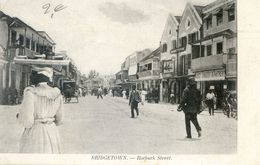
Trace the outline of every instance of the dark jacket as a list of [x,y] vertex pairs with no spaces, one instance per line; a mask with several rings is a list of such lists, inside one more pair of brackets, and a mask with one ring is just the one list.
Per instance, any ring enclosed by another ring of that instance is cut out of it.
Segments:
[[185,113],[198,113],[200,112],[201,100],[201,95],[199,90],[194,87],[186,87],[183,92],[182,101],[181,99],[180,107],[184,112]]
[[129,105],[134,102],[139,102],[137,103],[141,102],[141,98],[139,92],[135,90],[136,91],[131,91],[129,99]]

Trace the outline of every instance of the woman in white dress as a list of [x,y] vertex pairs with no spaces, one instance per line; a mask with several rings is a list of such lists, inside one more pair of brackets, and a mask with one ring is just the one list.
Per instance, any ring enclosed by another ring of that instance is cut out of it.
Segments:
[[48,85],[48,81],[52,79],[53,72],[51,68],[43,67],[45,68],[34,67],[33,70],[35,70],[37,73],[31,77],[34,85],[26,88],[25,87],[23,100],[18,116],[18,120],[25,128],[20,141],[20,153],[53,153],[57,154],[61,153],[61,146],[60,137],[56,125],[61,124],[62,113],[63,107],[63,99],[60,91],[58,88],[54,88]]

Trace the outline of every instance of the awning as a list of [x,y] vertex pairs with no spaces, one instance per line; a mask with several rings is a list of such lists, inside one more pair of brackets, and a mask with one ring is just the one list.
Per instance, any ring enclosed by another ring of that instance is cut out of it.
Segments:
[[36,59],[22,59],[14,58],[14,62],[15,64],[28,65],[43,65],[48,66],[57,65],[68,66],[70,62],[69,60],[52,60]]
[[132,65],[134,66],[130,66],[128,71],[128,75],[135,75],[137,72],[137,65]]

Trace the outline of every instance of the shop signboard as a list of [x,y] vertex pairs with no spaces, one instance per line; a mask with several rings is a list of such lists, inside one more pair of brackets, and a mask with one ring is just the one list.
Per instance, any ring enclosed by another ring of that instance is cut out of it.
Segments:
[[224,80],[225,78],[225,70],[223,69],[221,70],[213,70],[201,72],[197,72],[195,76],[195,80],[198,81],[209,81],[220,80]]

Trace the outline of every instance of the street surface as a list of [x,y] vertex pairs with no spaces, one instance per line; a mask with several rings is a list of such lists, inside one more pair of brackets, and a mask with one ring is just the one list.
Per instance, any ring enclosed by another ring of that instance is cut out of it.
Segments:
[[[202,137],[197,139],[197,133],[191,124],[193,139],[185,139],[186,134],[185,130],[184,113],[176,111],[178,105],[162,104],[151,104],[139,105],[140,115],[136,118],[130,118],[130,108],[128,105],[128,101],[122,98],[106,96],[102,99],[98,99],[93,96],[79,97],[79,103],[74,103],[64,104],[64,116],[63,125],[59,126],[60,135],[62,139],[63,153],[68,154],[234,154],[237,150],[237,120],[225,116],[220,111],[215,113],[215,116],[211,116],[205,111],[201,113],[198,117],[199,122],[202,128]],[[19,107],[19,106],[0,106],[0,153],[14,153],[18,152],[19,143],[19,139],[23,130],[18,124],[15,117]]]

